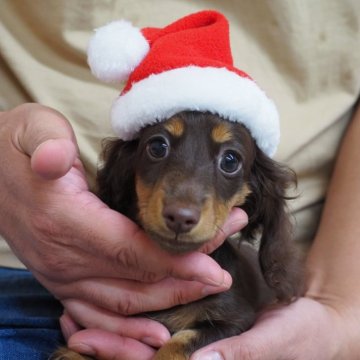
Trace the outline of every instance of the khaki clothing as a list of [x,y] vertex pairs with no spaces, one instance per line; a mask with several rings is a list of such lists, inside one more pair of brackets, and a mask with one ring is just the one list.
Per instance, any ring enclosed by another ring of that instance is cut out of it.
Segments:
[[[290,0],[267,1],[263,0],[180,1],[172,0],[61,0],[2,0],[0,18],[0,110],[5,110],[27,101],[34,101],[54,108],[63,113],[71,122],[75,130],[85,166],[91,181],[94,177],[101,139],[112,134],[109,121],[111,103],[121,90],[119,85],[109,85],[101,83],[92,76],[86,62],[86,48],[92,30],[114,19],[125,18],[138,27],[153,26],[161,27],[189,13],[209,8],[221,11],[230,21],[231,42],[235,66],[249,73],[277,104],[281,119],[281,142],[275,158],[288,164],[297,172],[299,179],[298,192],[300,196],[289,204],[296,219],[296,240],[302,243],[310,243],[315,233],[333,163],[339,144],[360,92],[360,2],[356,0],[320,0],[316,1]],[[3,240],[0,244],[0,265],[20,266]]]

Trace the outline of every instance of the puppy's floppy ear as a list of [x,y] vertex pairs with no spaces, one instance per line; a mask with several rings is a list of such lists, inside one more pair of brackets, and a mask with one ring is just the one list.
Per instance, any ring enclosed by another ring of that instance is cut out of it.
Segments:
[[136,213],[135,172],[136,157],[138,144],[138,140],[128,141],[124,141],[117,139],[107,139],[104,144],[102,156],[103,166],[98,170],[97,177],[97,194],[101,200],[107,204],[111,208],[133,219]]
[[299,296],[302,289],[302,275],[299,254],[296,252],[295,245],[292,241],[292,226],[286,206],[286,191],[291,185],[296,186],[296,177],[293,171],[269,158],[258,148],[255,159],[251,172],[249,184],[252,191],[243,207],[249,217],[249,225],[243,230],[243,235],[248,238],[253,238],[260,229],[262,232],[259,253],[259,257],[260,265],[267,283],[274,291],[278,299],[282,301],[289,301],[294,297]]

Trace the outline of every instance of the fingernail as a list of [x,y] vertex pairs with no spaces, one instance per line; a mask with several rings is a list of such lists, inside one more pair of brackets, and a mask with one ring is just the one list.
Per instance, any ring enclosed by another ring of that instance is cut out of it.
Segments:
[[143,343],[151,346],[157,348],[163,346],[165,342],[160,339],[151,337],[145,337],[141,339],[141,343],[142,341]]
[[63,335],[66,341],[67,340],[70,338],[71,334],[71,332],[65,317],[66,316],[62,315],[59,320],[61,329]]
[[86,344],[82,343],[77,343],[75,344],[71,344],[71,347],[69,346],[71,349],[72,350],[82,354],[92,356],[96,356],[96,352],[93,348]]
[[224,360],[224,359],[220,353],[212,351],[205,353],[196,355],[192,357],[192,360]]
[[226,271],[224,269],[223,274],[223,281],[221,285],[220,283],[220,287],[224,290],[226,290],[230,288],[232,284],[232,278],[230,274]]
[[217,286],[205,286],[202,290],[203,297],[204,296],[206,296],[217,293],[227,290],[231,287],[232,283],[232,278],[230,274],[228,272],[224,271],[223,281],[221,284],[217,284]]
[[219,287],[223,289],[227,289],[231,287],[232,283],[232,279],[230,274],[227,271],[223,270],[222,272],[222,276],[221,280],[220,277],[216,282],[214,279],[194,278],[193,280],[205,283],[209,288],[214,287]]
[[245,227],[248,223],[248,218],[245,213],[245,215],[240,217],[237,215],[233,215],[234,217],[234,219],[227,224],[226,231],[227,232],[231,234],[232,234],[239,231]]

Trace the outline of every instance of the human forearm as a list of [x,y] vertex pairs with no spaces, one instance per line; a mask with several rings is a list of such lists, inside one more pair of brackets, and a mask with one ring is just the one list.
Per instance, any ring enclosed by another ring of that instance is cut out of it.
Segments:
[[360,248],[360,133],[360,108],[358,108],[344,138],[335,167],[318,232],[308,258],[309,280],[309,286],[308,295],[314,297],[327,294],[331,297],[340,297],[360,304],[360,289],[358,281],[360,274],[360,264],[359,260]]

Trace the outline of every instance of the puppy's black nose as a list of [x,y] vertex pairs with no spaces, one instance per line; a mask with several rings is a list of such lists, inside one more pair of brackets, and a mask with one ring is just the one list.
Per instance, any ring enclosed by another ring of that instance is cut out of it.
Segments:
[[188,232],[195,227],[198,223],[200,219],[200,212],[197,208],[186,207],[180,206],[176,204],[169,204],[164,207],[163,212],[163,216],[165,220],[166,224],[168,228],[176,233],[183,233]]

